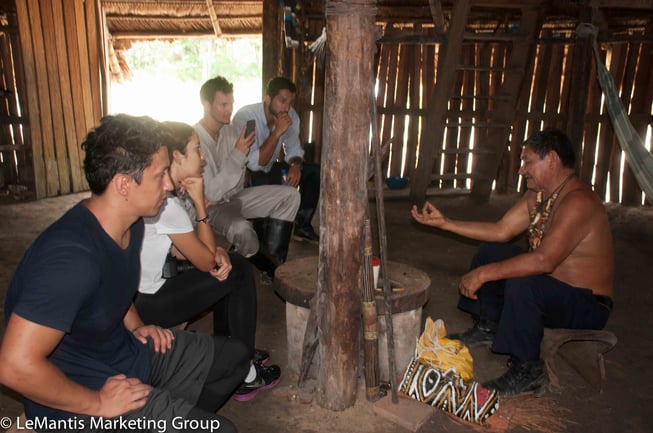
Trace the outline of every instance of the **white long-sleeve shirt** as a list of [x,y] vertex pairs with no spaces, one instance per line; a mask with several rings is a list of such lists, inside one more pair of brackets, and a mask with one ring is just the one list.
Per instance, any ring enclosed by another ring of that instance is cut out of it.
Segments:
[[288,129],[279,139],[272,157],[268,163],[263,166],[259,165],[259,161],[260,147],[270,135],[265,114],[263,102],[244,106],[234,115],[232,123],[240,132],[248,120],[254,119],[256,123],[255,130],[255,143],[251,146],[248,158],[248,168],[253,171],[260,171],[269,172],[273,164],[278,158],[283,145],[285,157],[285,161],[288,162],[295,157],[304,158],[304,151],[299,140],[300,124],[300,120],[298,115],[294,108],[290,109],[289,113],[292,123]]
[[214,202],[227,201],[244,188],[244,181],[247,161],[247,156],[235,147],[241,130],[232,125],[225,125],[220,129],[217,143],[201,124],[197,123],[194,127],[200,139],[200,144],[205,156],[206,163],[203,170],[204,188],[205,197],[210,201]]

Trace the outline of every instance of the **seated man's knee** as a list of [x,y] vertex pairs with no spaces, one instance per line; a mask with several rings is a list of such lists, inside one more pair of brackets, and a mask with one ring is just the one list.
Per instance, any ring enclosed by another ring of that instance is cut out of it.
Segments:
[[250,257],[257,253],[259,249],[259,243],[257,235],[252,225],[249,221],[243,219],[232,224],[229,228],[227,235],[228,240],[233,244],[236,251],[245,257]]

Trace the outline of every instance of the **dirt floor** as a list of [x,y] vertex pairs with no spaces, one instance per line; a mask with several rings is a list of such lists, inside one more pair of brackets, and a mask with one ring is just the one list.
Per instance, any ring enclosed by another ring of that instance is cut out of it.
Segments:
[[[558,364],[563,388],[540,397],[515,401],[517,408],[508,429],[514,432],[538,431],[547,432],[614,432],[647,433],[653,431],[653,420],[648,412],[653,405],[653,373],[649,370],[653,355],[653,346],[650,342],[653,302],[651,286],[653,247],[653,209],[607,206],[614,231],[617,262],[615,308],[606,328],[617,335],[619,342],[605,357],[607,378],[602,393],[593,388],[566,364]],[[455,308],[459,276],[466,271],[477,244],[411,222],[408,203],[404,198],[385,202],[389,253],[389,260],[405,263],[427,272],[431,278],[430,296],[422,317],[443,318],[449,333],[465,329],[472,323],[469,318]],[[220,412],[233,420],[242,432],[268,431],[313,433],[320,432],[386,433],[409,431],[374,412],[373,405],[365,400],[361,379],[356,405],[343,411],[335,412],[320,408],[312,391],[316,381],[309,381],[306,391],[296,392],[296,377],[286,374],[277,388],[262,393],[248,403],[229,401]],[[28,245],[44,228],[86,194],[78,194],[32,202],[4,201],[0,208],[0,299],[4,300],[4,295],[14,268]],[[258,283],[259,302],[257,346],[270,350],[273,362],[284,368],[287,362],[287,351],[284,301],[275,293],[273,285]],[[500,196],[483,205],[474,204],[467,197],[435,197],[430,199],[448,215],[455,218],[492,220],[498,218],[517,196]],[[487,348],[474,348],[475,380],[483,381],[501,374],[505,367],[506,356],[492,354]],[[471,428],[454,421],[440,412],[435,412],[418,432],[471,432]],[[0,388],[0,415],[14,419],[23,409],[14,392]],[[292,241],[289,259],[318,254],[318,246]],[[192,328],[201,330],[209,329],[208,318],[192,324]],[[4,331],[4,320],[1,320],[0,337]]]

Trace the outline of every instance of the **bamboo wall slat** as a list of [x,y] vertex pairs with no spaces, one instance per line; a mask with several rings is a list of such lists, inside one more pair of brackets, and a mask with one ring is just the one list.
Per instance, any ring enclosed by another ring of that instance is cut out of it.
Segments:
[[[597,137],[599,130],[599,122],[590,122],[586,125],[584,144],[584,151],[582,155],[582,159],[580,173],[580,179],[587,183],[591,184],[594,171],[596,167],[595,162],[595,157],[597,149]],[[588,98],[588,117],[600,116],[602,96],[602,90],[597,79],[597,69],[594,64],[590,73],[590,84]]]
[[[640,54],[640,43],[634,43],[629,46],[626,68],[622,88],[622,101],[627,110],[631,103],[634,87],[637,64]],[[635,196],[641,196],[641,191],[637,191],[636,185],[636,181],[623,152],[620,152],[624,163],[623,171],[621,176],[622,182],[620,201],[625,204],[631,205],[635,203],[638,204],[639,198]]]
[[[461,126],[460,131],[460,138],[457,150],[457,156],[456,173],[467,172],[468,157],[469,153],[464,151],[470,149],[472,145],[471,140],[474,129],[472,126]],[[464,123],[472,123],[474,119],[473,115],[474,105],[474,101],[470,99],[463,99],[461,106],[461,118]],[[464,72],[462,92],[465,94],[474,94],[475,77],[476,73],[472,70]],[[464,46],[461,61],[464,64],[475,64],[476,50],[476,46]],[[457,182],[455,187],[460,188],[466,187],[465,182]]]
[[[59,62],[65,63],[66,59],[59,59],[57,51],[56,34],[53,21],[54,9],[57,0],[52,0],[46,10],[46,5],[42,5],[41,22],[42,26],[44,47],[48,47],[44,52],[45,70],[47,74],[47,79],[44,83],[46,92],[49,91],[50,100],[45,102],[49,105],[43,106],[44,110],[49,107],[54,149],[53,159],[57,165],[56,179],[58,180],[57,192],[52,195],[66,194],[71,191],[70,179],[69,160],[67,152],[65,129],[62,104],[71,100],[65,101],[60,84],[58,66]],[[44,140],[44,144],[50,142]]]

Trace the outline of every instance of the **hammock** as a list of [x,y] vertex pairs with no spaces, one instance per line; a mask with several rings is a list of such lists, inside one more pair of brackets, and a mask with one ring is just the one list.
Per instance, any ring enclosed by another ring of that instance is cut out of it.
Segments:
[[584,35],[590,34],[594,37],[593,46],[597,67],[599,83],[604,92],[607,110],[620,145],[640,187],[645,192],[647,202],[653,205],[653,155],[645,147],[640,137],[635,130],[630,121],[620,98],[612,77],[600,58],[596,37],[599,29],[589,23],[580,23],[576,30],[577,34]]

